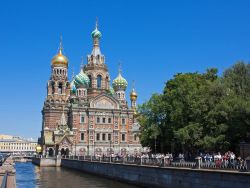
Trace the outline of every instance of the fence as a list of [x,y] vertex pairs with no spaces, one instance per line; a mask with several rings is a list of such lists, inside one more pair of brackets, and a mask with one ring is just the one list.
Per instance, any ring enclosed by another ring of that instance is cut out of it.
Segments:
[[172,160],[168,158],[154,158],[132,157],[120,157],[118,156],[114,157],[108,156],[110,157],[104,156],[63,156],[64,159],[80,160],[85,161],[105,162],[112,163],[128,164],[135,165],[155,166],[156,167],[173,167],[188,168],[192,168],[213,169],[229,170],[238,171],[246,171],[247,169],[247,165],[245,161],[240,161],[236,160],[230,161],[224,162],[226,161],[216,161],[204,162],[199,158],[194,161],[174,160]]

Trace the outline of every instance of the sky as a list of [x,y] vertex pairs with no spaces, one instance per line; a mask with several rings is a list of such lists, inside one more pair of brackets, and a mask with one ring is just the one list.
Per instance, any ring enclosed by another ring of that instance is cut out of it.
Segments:
[[58,1],[52,0],[19,0],[0,1],[0,78],[1,82],[0,103],[0,134],[6,134],[17,135],[29,138],[37,138],[40,134],[42,123],[42,116],[41,112],[46,95],[46,85],[50,75],[50,66],[52,57],[57,53],[60,35],[63,39],[64,54],[69,58],[69,76],[73,71],[78,74],[80,67],[82,55],[86,64],[86,56],[92,51],[92,40],[90,35],[94,28],[97,16],[99,21],[99,29],[102,33],[101,50],[105,57],[112,80],[117,76],[119,61],[122,65],[122,74],[129,83],[127,90],[127,99],[132,86],[132,80],[135,80],[135,87],[138,94],[138,104],[141,104],[149,99],[152,94],[162,92],[166,81],[172,78],[176,73],[195,72],[204,72],[208,68],[215,67],[219,69],[219,74],[239,60],[250,61],[250,1],[237,0],[233,1],[229,0],[191,0],[187,1],[183,0],[112,0],[90,0],[86,1],[62,0]]

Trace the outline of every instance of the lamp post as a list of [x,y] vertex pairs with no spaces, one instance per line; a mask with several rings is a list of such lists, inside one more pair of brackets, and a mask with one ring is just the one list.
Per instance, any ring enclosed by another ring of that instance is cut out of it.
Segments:
[[76,140],[74,140],[74,141],[75,150],[74,148],[75,153],[75,157],[76,155]]
[[111,139],[110,142],[110,151],[109,149],[110,153],[109,151],[110,155],[110,163],[111,161]]
[[156,135],[155,133],[155,139],[154,137],[155,145],[154,147],[155,147],[154,150],[155,148],[155,155],[156,153]]

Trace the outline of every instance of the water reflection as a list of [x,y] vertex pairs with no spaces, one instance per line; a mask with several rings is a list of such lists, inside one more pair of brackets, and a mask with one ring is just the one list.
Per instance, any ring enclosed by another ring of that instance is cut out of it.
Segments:
[[91,175],[81,172],[63,168],[57,167],[40,167],[36,166],[31,163],[16,163],[16,169],[17,173],[16,177],[17,183],[17,188],[31,188],[35,187],[40,188],[72,188],[76,187],[89,188],[118,188],[116,187],[123,188],[136,188],[136,186],[129,185],[99,177]]

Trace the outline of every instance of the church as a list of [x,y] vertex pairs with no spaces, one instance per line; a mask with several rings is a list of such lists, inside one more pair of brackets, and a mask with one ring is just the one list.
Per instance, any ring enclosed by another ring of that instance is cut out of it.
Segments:
[[42,151],[43,155],[55,156],[56,155],[107,155],[116,154],[120,155],[133,154],[138,154],[144,152],[139,139],[140,126],[136,118],[136,106],[137,94],[134,87],[130,93],[130,102],[128,103],[126,99],[126,91],[128,83],[122,75],[121,69],[119,69],[118,76],[112,81],[112,85],[110,84],[111,80],[109,73],[107,64],[105,64],[105,57],[101,52],[100,45],[101,33],[98,29],[97,22],[95,28],[91,34],[93,41],[93,48],[91,54],[87,56],[87,63],[81,66],[79,73],[70,80],[68,75],[69,59],[63,54],[62,39],[60,43],[58,54],[53,57],[51,63],[51,75],[47,85],[47,96],[42,111],[42,127],[41,136],[38,143],[42,146]]

